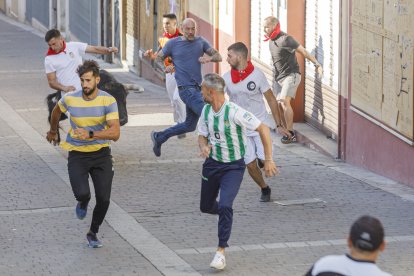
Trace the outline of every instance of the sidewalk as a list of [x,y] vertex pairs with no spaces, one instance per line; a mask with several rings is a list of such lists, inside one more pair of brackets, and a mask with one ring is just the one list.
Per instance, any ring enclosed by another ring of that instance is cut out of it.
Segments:
[[[42,38],[32,32],[10,24],[0,15],[0,44],[5,51],[0,52],[0,152],[0,239],[0,275],[202,275],[217,274],[208,265],[214,253],[217,240],[217,218],[199,212],[200,172],[202,161],[199,157],[195,132],[182,139],[171,138],[162,148],[162,156],[156,159],[151,150],[150,130],[162,129],[171,124],[172,112],[165,90],[128,72],[112,72],[120,81],[139,83],[144,89],[143,93],[129,93],[127,100],[130,123],[122,128],[120,140],[112,145],[115,161],[115,176],[109,213],[100,231],[104,247],[97,250],[87,249],[85,235],[90,222],[90,212],[84,221],[77,220],[74,214],[75,200],[69,186],[65,156],[65,152],[48,144],[44,137],[48,128],[44,100],[49,91],[43,69],[43,58],[46,46]],[[369,214],[379,217],[383,222],[389,244],[377,263],[381,268],[395,275],[414,275],[414,218],[414,190],[374,174],[335,160],[298,144],[282,145],[279,138],[273,134],[275,146],[275,159],[282,173],[279,177],[268,179],[274,202],[261,204],[258,200],[260,192],[247,173],[234,206],[234,226],[227,256],[227,268],[219,275],[303,275],[318,258],[327,254],[340,254],[346,251],[345,239],[351,223],[360,215]],[[101,64],[103,68],[114,69],[113,65]],[[27,50],[25,41],[30,41],[31,48]],[[62,126],[67,130],[67,122]]]

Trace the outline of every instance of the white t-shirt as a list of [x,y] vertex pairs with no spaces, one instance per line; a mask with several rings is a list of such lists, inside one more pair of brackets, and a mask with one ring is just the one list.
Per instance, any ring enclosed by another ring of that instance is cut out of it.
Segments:
[[57,81],[61,84],[65,86],[74,86],[77,91],[82,89],[80,79],[76,71],[78,66],[82,64],[82,58],[85,54],[87,44],[79,42],[67,42],[65,51],[60,53],[56,55],[52,55],[46,56],[45,61],[45,68],[46,74],[56,72]]
[[[350,255],[332,255],[323,257],[317,261],[307,275],[313,276],[317,276],[328,272],[335,273],[340,275],[353,276],[391,276],[391,274],[381,271],[375,263],[367,261],[361,261],[353,259]],[[327,273],[322,275],[328,275]]]
[[[271,88],[263,72],[259,68],[255,67],[252,73],[245,79],[237,83],[233,83],[231,77],[231,71],[227,72],[222,76],[226,83],[225,92],[228,94],[230,101],[235,103],[244,109],[252,113],[262,122],[266,122],[268,119],[268,113],[266,109],[266,105],[264,100],[263,95],[266,92]],[[248,131],[247,136],[258,135],[258,133],[253,131]]]
[[258,128],[261,123],[254,115],[233,103],[226,101],[217,113],[216,113],[209,104],[205,105],[202,111],[198,124],[198,134],[208,138],[209,142],[212,146],[210,157],[217,161],[226,163],[242,159],[244,157],[246,149],[246,129],[254,130]]

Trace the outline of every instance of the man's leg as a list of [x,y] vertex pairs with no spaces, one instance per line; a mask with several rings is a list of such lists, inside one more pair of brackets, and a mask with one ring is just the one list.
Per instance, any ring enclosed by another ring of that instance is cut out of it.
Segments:
[[286,129],[290,131],[293,131],[293,120],[294,114],[293,109],[291,105],[291,102],[292,98],[288,96],[286,96],[281,102],[282,107],[283,109],[284,119],[286,123]]
[[244,160],[240,160],[230,163],[232,164],[225,164],[222,170],[223,172],[222,176],[220,180],[220,196],[218,204],[219,223],[218,224],[218,234],[219,240],[218,247],[223,249],[228,246],[228,241],[230,237],[233,219],[233,210],[232,208],[234,200],[238,193],[243,177],[245,170],[245,165]]
[[286,129],[290,132],[290,136],[285,136],[281,138],[282,143],[287,143],[296,142],[296,137],[293,128],[293,122],[294,114],[293,109],[291,105],[291,100],[295,98],[296,92],[301,80],[301,74],[295,73],[288,76],[283,80],[282,85],[281,93],[280,94],[279,101],[282,106],[284,117],[286,124]]
[[259,136],[251,136],[247,138],[246,153],[244,158],[249,174],[255,182],[261,189],[261,194],[260,201],[265,202],[270,201],[270,197],[271,191],[270,187],[266,184],[261,171],[258,166],[258,162],[263,162],[260,160],[264,160],[264,149]]
[[74,151],[70,151],[68,157],[68,169],[69,177],[73,193],[78,203],[76,207],[76,214],[79,219],[82,219],[86,216],[88,203],[91,197],[88,178],[89,178],[89,166],[90,168],[89,160],[87,157],[87,153],[78,152]]
[[200,208],[201,212],[211,214],[218,214],[218,207],[217,198],[219,190],[219,179],[220,173],[218,163],[212,159],[208,158],[203,164],[202,175],[201,189],[200,198]]
[[181,98],[186,105],[186,120],[182,123],[177,124],[160,132],[152,132],[151,136],[153,143],[153,151],[156,156],[160,156],[161,152],[161,145],[169,139],[170,137],[181,134],[194,131],[196,128],[198,121],[200,115],[204,106],[204,102],[201,95],[200,90],[194,87],[190,87],[179,92]]
[[225,257],[224,255],[226,246],[228,248],[228,241],[230,237],[233,219],[233,210],[232,208],[234,200],[239,190],[243,177],[245,169],[245,164],[243,158],[242,160],[236,161],[229,164],[222,164],[222,175],[220,181],[220,197],[218,205],[219,222],[218,223],[218,235],[219,241],[217,250],[210,266],[217,269],[224,269],[226,265]]
[[112,161],[112,157],[110,154],[110,148],[103,148],[97,152],[95,159],[94,166],[91,168],[90,173],[94,185],[96,200],[96,205],[94,209],[91,224],[90,230],[87,235],[87,237],[90,243],[90,247],[98,247],[102,246],[102,245],[97,238],[96,235],[99,231],[100,224],[102,224],[108,209],[109,208],[112,182],[114,174]]
[[103,148],[97,152],[95,159],[94,165],[90,171],[95,191],[96,201],[96,205],[94,209],[93,214],[91,225],[91,229],[94,233],[98,233],[99,227],[102,223],[109,207],[112,183],[113,178],[114,174],[112,161],[110,152],[110,148]]

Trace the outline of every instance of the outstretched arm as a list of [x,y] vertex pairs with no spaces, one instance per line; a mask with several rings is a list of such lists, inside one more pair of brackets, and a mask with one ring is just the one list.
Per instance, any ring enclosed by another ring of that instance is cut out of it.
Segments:
[[114,47],[109,47],[97,46],[87,45],[85,52],[88,53],[101,54],[106,55],[114,53],[118,53],[118,48]]
[[307,59],[311,61],[315,66],[317,69],[317,71],[320,77],[321,76],[323,75],[323,69],[321,65],[314,56],[309,53],[302,45],[298,45],[300,46],[295,50],[297,51]]

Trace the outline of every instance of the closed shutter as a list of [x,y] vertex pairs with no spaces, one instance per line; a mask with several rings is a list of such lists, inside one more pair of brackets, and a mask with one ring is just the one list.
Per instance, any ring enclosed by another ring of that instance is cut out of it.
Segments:
[[69,26],[71,34],[76,40],[87,43],[91,45],[100,45],[99,39],[100,37],[100,17],[101,19],[100,10],[100,5],[98,0],[92,0],[88,1],[80,0],[70,0],[69,3]]
[[26,19],[31,23],[33,18],[34,19],[41,23],[44,27],[48,29],[49,27],[49,0],[39,0],[37,1],[26,1]]
[[322,64],[324,71],[323,79],[316,78],[316,71],[314,65],[308,61],[305,64],[305,120],[310,124],[322,131],[322,132],[336,140],[338,132],[338,112],[339,68],[339,35],[340,31],[339,27],[340,19],[339,5],[340,1],[334,0],[308,0],[306,3],[306,23],[305,46],[308,51]]

